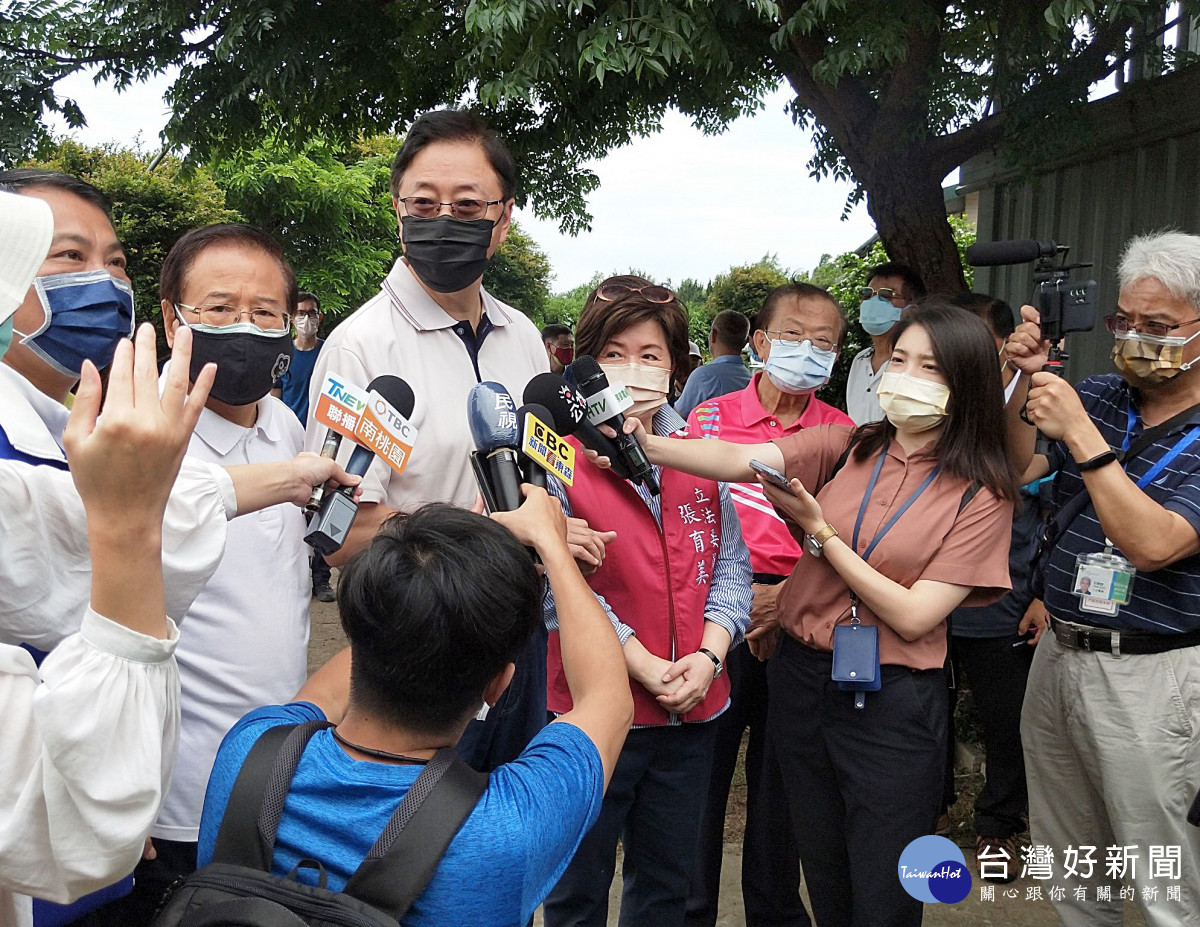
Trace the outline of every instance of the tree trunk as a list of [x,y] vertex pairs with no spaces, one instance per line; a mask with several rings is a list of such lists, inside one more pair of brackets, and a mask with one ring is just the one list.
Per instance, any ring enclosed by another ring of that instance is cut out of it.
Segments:
[[893,151],[889,157],[880,159],[870,171],[859,175],[867,194],[867,207],[890,259],[915,267],[925,282],[928,292],[959,293],[967,290],[958,251],[946,213],[941,178],[931,176],[925,168],[925,159],[918,148],[905,153]]

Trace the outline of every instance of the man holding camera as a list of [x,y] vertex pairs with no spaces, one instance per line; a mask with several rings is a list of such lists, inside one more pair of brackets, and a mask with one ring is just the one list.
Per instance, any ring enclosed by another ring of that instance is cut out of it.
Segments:
[[[1055,906],[1067,926],[1121,924],[1122,898],[1100,901],[1095,887],[1130,881],[1149,925],[1200,924],[1200,830],[1185,823],[1188,808],[1200,782],[1200,567],[1200,370],[1193,369],[1200,355],[1200,237],[1173,232],[1137,237],[1128,244],[1119,268],[1120,296],[1116,311],[1104,321],[1115,338],[1112,356],[1119,373],[1088,378],[1075,389],[1054,374],[1041,372],[1047,354],[1036,309],[1022,307],[1023,321],[1006,344],[1007,357],[1022,373],[1009,413],[1010,454],[1024,482],[1057,469],[1051,535],[1041,562],[1050,630],[1035,652],[1021,724],[1028,775],[1032,842],[1054,852],[1056,882],[1068,889]],[[1023,404],[1029,421],[1053,441],[1048,456],[1033,455],[1035,429],[1018,417]]]

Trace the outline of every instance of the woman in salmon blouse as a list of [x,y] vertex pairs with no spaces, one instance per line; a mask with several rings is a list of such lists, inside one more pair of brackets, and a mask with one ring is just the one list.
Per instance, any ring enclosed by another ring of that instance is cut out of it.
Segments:
[[[785,491],[760,477],[764,491],[806,549],[780,593],[778,610],[784,634],[768,672],[771,695],[767,732],[787,785],[789,808],[816,921],[824,927],[920,924],[923,903],[906,892],[898,876],[899,858],[910,841],[933,832],[940,801],[948,716],[944,674],[948,614],[960,604],[979,605],[998,599],[1009,586],[1007,561],[1015,482],[1005,454],[1002,389],[993,341],[980,319],[955,307],[917,308],[898,324],[894,350],[878,391],[887,419],[855,429],[835,424],[810,428],[768,444],[740,445],[719,441],[665,441],[639,432],[651,461],[714,480],[750,480],[752,458],[785,472],[791,488]],[[879,691],[868,691],[860,681],[878,677]],[[879,670],[875,670],[871,638],[877,638]]]

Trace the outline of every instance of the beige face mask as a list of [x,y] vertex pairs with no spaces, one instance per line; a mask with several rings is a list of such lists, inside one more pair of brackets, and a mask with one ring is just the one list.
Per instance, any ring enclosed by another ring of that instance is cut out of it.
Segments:
[[610,386],[620,383],[627,387],[634,402],[626,413],[640,416],[654,412],[665,403],[670,383],[670,369],[636,363],[620,364],[604,364],[599,365],[609,380]]
[[922,432],[940,425],[946,417],[950,392],[949,387],[943,384],[901,373],[889,372],[883,373],[877,393],[882,408],[889,421],[897,428],[910,432]]
[[1183,347],[1192,339],[1172,336],[1160,337],[1130,333],[1116,335],[1112,353],[1113,364],[1131,386],[1151,388],[1173,378],[1192,365],[1182,363]]

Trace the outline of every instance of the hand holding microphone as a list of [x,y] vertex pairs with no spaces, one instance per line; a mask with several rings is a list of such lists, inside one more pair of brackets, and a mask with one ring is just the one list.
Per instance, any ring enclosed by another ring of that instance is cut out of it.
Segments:
[[587,404],[587,420],[594,425],[607,425],[616,433],[613,439],[623,466],[631,475],[628,479],[637,484],[645,485],[656,496],[660,491],[652,466],[636,436],[625,431],[625,417],[622,412],[633,404],[625,389],[612,387],[597,361],[592,356],[584,355],[575,359],[572,370]]

